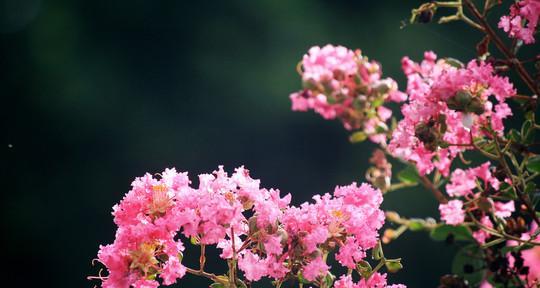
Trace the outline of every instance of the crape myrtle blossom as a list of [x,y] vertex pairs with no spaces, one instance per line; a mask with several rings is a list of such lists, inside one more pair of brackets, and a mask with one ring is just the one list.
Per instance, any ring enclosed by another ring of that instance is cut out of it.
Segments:
[[498,27],[504,30],[511,38],[515,38],[521,40],[526,44],[531,44],[535,42],[535,34],[536,32],[540,14],[540,0],[522,0],[513,4],[510,8],[510,14],[508,15],[502,16],[498,24]]
[[388,129],[386,122],[392,115],[392,111],[381,105],[387,102],[400,102],[406,100],[406,95],[397,89],[397,84],[392,78],[382,78],[382,72],[380,64],[363,56],[360,50],[354,51],[342,46],[327,45],[323,47],[316,46],[309,49],[308,53],[304,55],[300,65],[304,90],[290,94],[293,111],[306,111],[312,109],[326,119],[340,119],[346,129],[351,130],[363,130],[375,143],[385,143]]
[[109,275],[103,279],[102,287],[159,287],[155,277],[159,274],[165,285],[169,285],[185,275],[185,268],[180,262],[179,257],[184,249],[182,242],[174,239],[176,232],[180,229],[175,210],[175,203],[192,190],[188,187],[189,181],[185,173],[178,173],[173,169],[166,169],[159,180],[147,174],[133,181],[131,190],[118,205],[113,206],[114,221],[118,226],[114,243],[106,246],[101,246],[97,257],[108,269]]
[[455,60],[441,59],[437,60],[437,56],[432,52],[426,52],[421,63],[414,62],[407,57],[402,58],[402,68],[408,80],[407,89],[409,102],[402,106],[401,110],[404,117],[398,124],[393,133],[388,149],[394,156],[413,162],[421,175],[427,174],[437,168],[444,176],[449,175],[452,160],[461,152],[472,148],[471,138],[488,136],[483,128],[488,128],[502,136],[504,128],[503,120],[513,114],[505,101],[516,93],[512,85],[507,78],[495,75],[493,67],[489,64],[482,61],[471,60],[467,65],[462,65]]
[[[538,287],[540,284],[540,246],[534,246],[529,249],[523,249],[520,254],[508,252],[507,257],[510,267],[516,268],[521,271],[521,278],[526,281],[530,286],[527,287]],[[532,223],[530,231],[522,232],[520,239],[525,240],[538,241],[540,238],[538,235],[538,224]],[[516,247],[520,244],[517,241],[511,240],[506,243],[511,247]]]
[[[489,162],[482,163],[482,165],[464,170],[459,168],[455,169],[450,176],[449,182],[446,186],[446,191],[448,195],[455,198],[446,204],[440,204],[439,208],[441,215],[441,219],[448,224],[453,225],[464,223],[466,211],[474,213],[478,216],[480,223],[487,228],[491,228],[495,226],[490,219],[489,215],[493,215],[498,218],[503,219],[510,217],[515,210],[515,205],[514,201],[509,201],[505,202],[494,200],[487,196],[496,196],[500,194],[501,180],[507,180],[505,179],[498,180],[493,174]],[[480,244],[484,244],[490,235],[482,229],[473,232],[473,236]]]
[[[106,266],[109,275],[101,277],[103,287],[155,287],[174,284],[190,270],[181,263],[184,250],[182,239],[188,238],[197,245],[214,245],[221,250],[220,257],[224,259],[237,259],[238,267],[247,281],[257,281],[266,276],[277,280],[299,273],[308,281],[318,281],[326,276],[331,268],[322,255],[333,252],[341,265],[352,269],[366,257],[366,252],[378,243],[378,231],[384,223],[384,214],[380,209],[382,198],[381,192],[367,184],[342,186],[335,187],[334,193],[314,196],[314,203],[304,203],[298,207],[290,206],[290,194],[280,198],[278,190],[261,188],[260,181],[250,177],[248,170],[242,167],[236,169],[232,175],[228,175],[221,166],[211,174],[199,174],[199,187],[192,187],[187,173],[179,173],[174,169],[167,169],[156,178],[149,174],[135,179],[130,190],[121,202],[113,207],[114,220],[118,227],[114,243],[99,248],[98,260]],[[365,279],[351,287],[386,287],[385,274],[374,273],[369,279]]]
[[334,284],[334,288],[358,288],[377,287],[400,288],[405,288],[406,286],[401,284],[387,285],[386,274],[382,274],[377,272],[372,275],[367,281],[363,279],[356,283],[355,283],[350,275],[344,275],[339,278]]
[[452,200],[447,203],[439,205],[440,215],[441,213],[441,219],[448,224],[453,225],[457,225],[463,223],[465,218],[465,213],[463,210],[463,202],[460,200]]

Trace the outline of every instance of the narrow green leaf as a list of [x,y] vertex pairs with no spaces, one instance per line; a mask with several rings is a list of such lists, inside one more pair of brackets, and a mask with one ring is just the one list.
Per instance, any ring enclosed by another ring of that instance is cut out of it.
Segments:
[[374,260],[379,260],[383,258],[384,256],[384,254],[382,250],[382,246],[380,240],[377,245],[372,249],[372,256]]
[[411,166],[407,166],[407,167],[399,172],[398,171],[397,178],[402,182],[407,183],[414,184],[418,183],[419,179],[419,177],[418,173],[415,168]]
[[521,141],[521,136],[519,132],[515,129],[511,129],[509,132],[509,137],[513,142],[520,143]]
[[457,226],[447,225],[441,225],[432,230],[430,234],[431,238],[437,241],[444,241],[451,234],[453,234],[455,240],[465,241],[469,241],[474,240],[470,231],[466,227],[461,225]]
[[367,138],[368,137],[367,134],[361,131],[357,131],[350,135],[349,140],[350,138],[350,142],[355,143],[357,143],[365,141]]
[[528,120],[524,122],[521,129],[521,133],[523,140],[523,144],[531,144],[534,139],[534,131],[535,131],[533,122],[529,120]]
[[527,169],[531,172],[533,172],[540,173],[540,155],[538,155],[528,159],[527,165]]

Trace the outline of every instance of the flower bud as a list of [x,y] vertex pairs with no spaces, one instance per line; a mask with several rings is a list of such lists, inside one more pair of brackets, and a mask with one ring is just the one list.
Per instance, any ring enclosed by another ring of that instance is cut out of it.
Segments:
[[469,104],[466,108],[466,111],[471,112],[477,115],[480,115],[484,113],[485,112],[485,108],[480,98],[476,97],[472,99]]
[[387,211],[386,214],[386,219],[391,222],[396,222],[400,220],[400,217],[398,213],[393,211]]
[[434,127],[430,123],[426,124],[425,123],[421,123],[415,127],[415,136],[422,142],[423,142],[426,148],[432,151],[436,150],[437,146],[436,144],[437,140],[437,136]]
[[282,245],[286,245],[288,241],[288,234],[283,228],[279,228],[277,232],[277,233],[280,238],[280,244]]
[[413,12],[413,18],[411,22],[415,21],[419,23],[423,23],[423,24],[431,22],[436,11],[437,7],[434,3],[429,2],[421,5],[418,9],[414,9]]
[[420,13],[418,16],[418,22],[421,23],[428,23],[432,21],[434,15],[434,11],[430,9],[429,10],[425,10],[421,12]]
[[248,221],[249,235],[252,235],[259,231],[259,228],[257,224],[257,218],[256,216],[252,216]]
[[448,108],[457,111],[461,112],[465,111],[467,106],[468,106],[472,99],[472,95],[468,92],[463,90],[456,92],[456,95],[450,98],[446,101]]
[[391,242],[391,241],[395,239],[395,234],[396,234],[394,229],[389,228],[385,230],[382,238],[382,242],[385,244],[387,244]]

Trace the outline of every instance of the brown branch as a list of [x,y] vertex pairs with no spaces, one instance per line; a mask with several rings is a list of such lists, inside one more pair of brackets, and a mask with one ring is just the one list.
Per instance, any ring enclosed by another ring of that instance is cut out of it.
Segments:
[[197,270],[187,267],[186,268],[186,272],[193,275],[200,276],[216,281],[218,281],[218,279],[216,275],[212,273],[210,273],[203,271]]
[[540,93],[535,85],[534,81],[528,73],[520,61],[516,57],[513,52],[509,50],[504,43],[491,27],[485,18],[482,14],[470,0],[463,0],[464,3],[478,21],[485,31],[490,38],[513,66],[515,66],[517,72],[528,87],[535,95],[540,95]]

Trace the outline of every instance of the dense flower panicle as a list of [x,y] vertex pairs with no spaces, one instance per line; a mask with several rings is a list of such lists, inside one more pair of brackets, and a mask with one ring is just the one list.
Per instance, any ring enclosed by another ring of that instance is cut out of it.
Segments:
[[[384,215],[380,208],[383,194],[367,184],[338,186],[332,195],[314,196],[315,203],[304,203],[299,207],[289,206],[291,196],[280,197],[278,190],[261,188],[260,181],[250,177],[247,169],[240,167],[230,176],[220,167],[211,174],[200,174],[198,187],[192,187],[187,173],[178,173],[173,169],[166,169],[157,179],[148,174],[133,181],[132,188],[120,203],[112,209],[118,227],[114,244],[99,247],[98,259],[108,268],[109,275],[102,278],[104,287],[157,287],[161,284],[169,286],[185,275],[187,268],[181,264],[184,247],[179,234],[201,245],[214,245],[221,250],[220,258],[227,259],[237,257],[239,269],[248,281],[257,281],[264,277],[282,279],[291,273],[300,273],[306,280],[313,281],[325,277],[330,268],[322,254],[335,252],[337,260],[344,266],[352,268],[366,256],[366,251],[374,247],[378,240],[378,231],[384,223]],[[385,275],[375,274],[367,281],[360,282],[361,287],[386,287]]]
[[323,276],[327,269],[321,262],[320,257],[310,260],[313,254],[321,255],[321,247],[338,246],[339,248],[336,258],[341,265],[351,268],[355,268],[357,262],[363,259],[366,255],[365,251],[374,247],[378,239],[378,231],[384,223],[384,214],[379,208],[382,201],[382,193],[366,184],[358,185],[354,183],[348,186],[336,187],[333,196],[329,194],[313,197],[315,203],[305,203],[297,207],[291,207],[285,211],[282,219],[284,227],[290,240],[290,247],[294,252],[294,261],[303,261],[307,259],[309,264],[302,271],[307,280],[317,276]]
[[353,51],[342,46],[327,45],[321,48],[317,46],[311,48],[301,61],[301,70],[304,90],[290,94],[293,111],[305,111],[312,109],[326,119],[340,119],[347,130],[360,129],[366,132],[372,141],[379,143],[385,143],[388,129],[386,122],[391,116],[392,112],[381,104],[388,101],[398,102],[406,100],[406,95],[397,89],[397,83],[390,78],[381,78],[382,73],[380,65],[376,62],[368,60],[359,50]]
[[535,36],[540,14],[540,0],[521,0],[511,6],[509,15],[501,16],[498,26],[506,32],[511,38],[515,38],[521,40],[526,44],[531,44],[535,42]]
[[339,278],[334,284],[334,288],[361,288],[374,287],[379,288],[377,287],[398,288],[405,288],[406,286],[401,284],[387,285],[386,274],[383,274],[376,272],[367,280],[363,279],[356,283],[355,283],[350,275],[344,275]]
[[409,98],[409,102],[403,105],[401,110],[404,117],[394,131],[388,149],[393,155],[415,163],[418,170],[421,175],[427,174],[437,168],[444,176],[448,175],[452,161],[459,153],[472,148],[470,139],[487,136],[484,128],[489,129],[502,136],[504,128],[502,120],[513,114],[505,101],[516,93],[512,85],[507,78],[495,75],[493,67],[485,62],[473,60],[466,65],[456,64],[456,60],[443,59],[437,60],[437,56],[432,52],[426,52],[422,63],[416,63],[406,57],[402,60],[403,70],[408,78],[407,91]]
[[[455,198],[447,204],[441,204],[439,208],[441,213],[441,219],[448,224],[456,225],[464,222],[465,210],[470,212],[478,210],[483,215],[479,220],[482,225],[490,228],[494,226],[489,217],[486,216],[492,214],[497,217],[503,219],[511,216],[515,209],[514,201],[510,201],[504,202],[485,197],[494,194],[501,187],[501,182],[496,178],[491,171],[489,162],[485,162],[479,166],[464,170],[459,168],[454,170],[451,175],[449,183],[446,186],[446,192],[450,196]],[[484,230],[479,230],[472,233],[474,237],[482,245],[489,236]],[[463,206],[463,201],[470,203]]]

